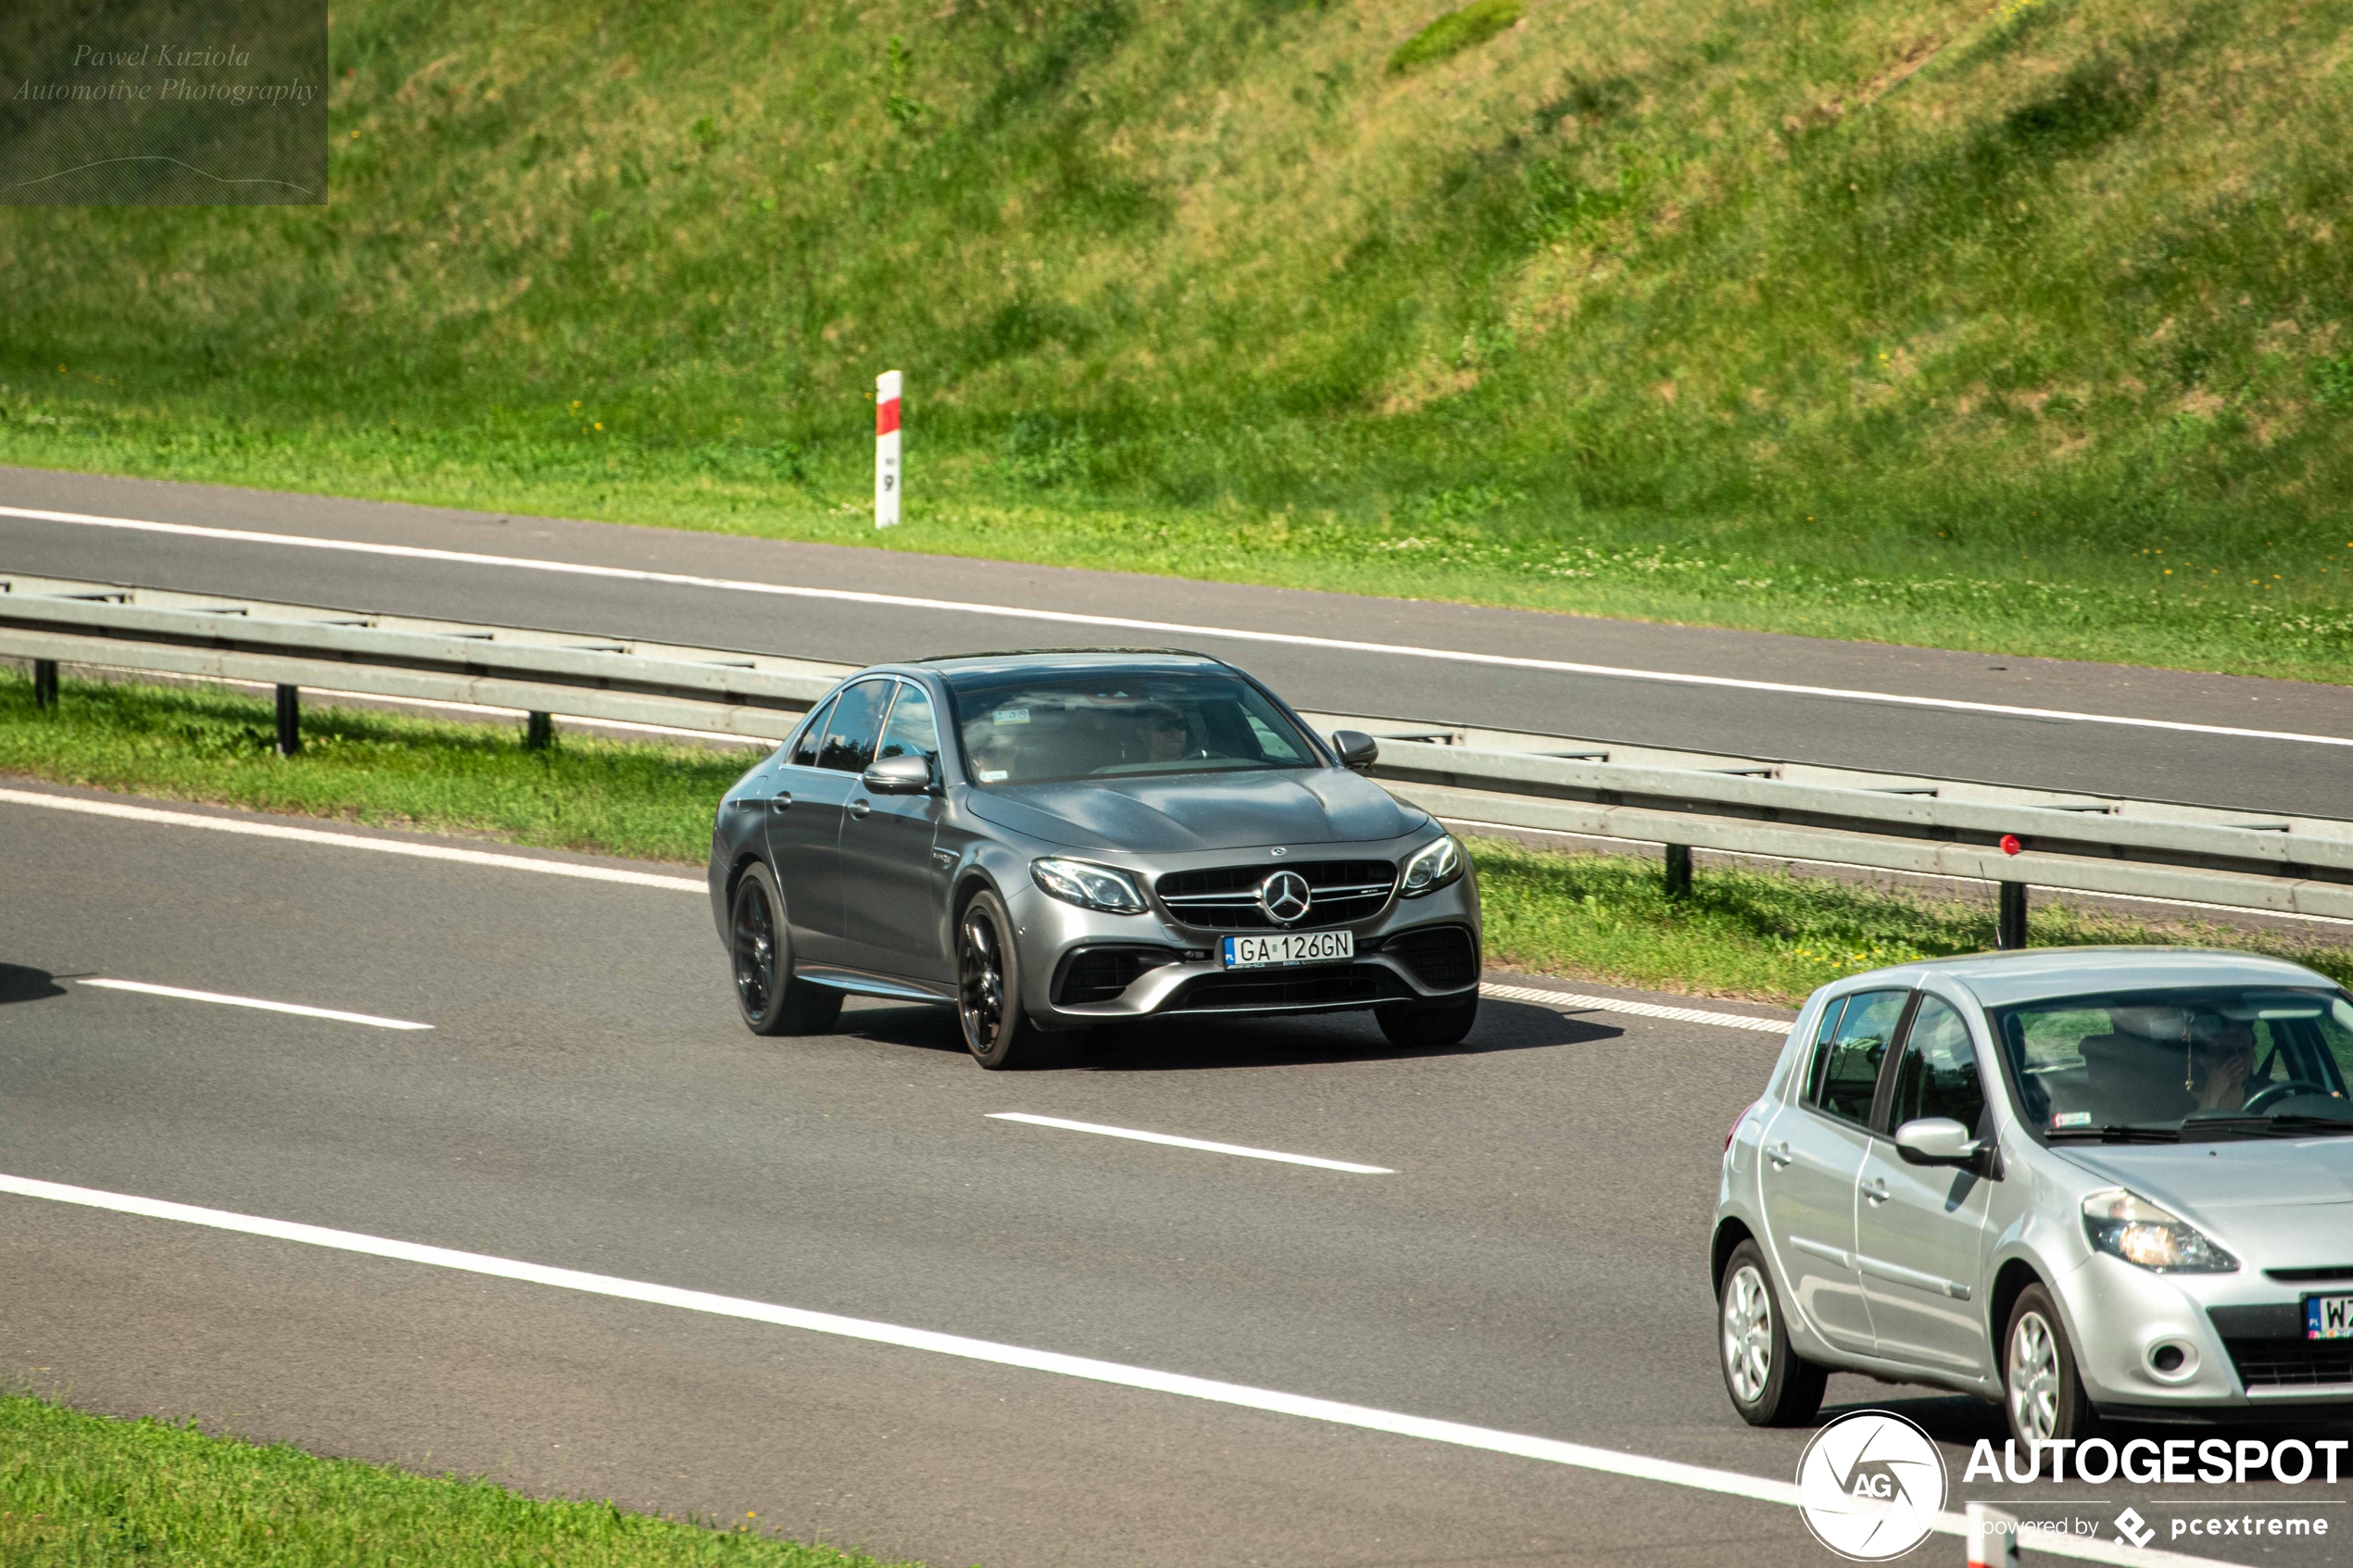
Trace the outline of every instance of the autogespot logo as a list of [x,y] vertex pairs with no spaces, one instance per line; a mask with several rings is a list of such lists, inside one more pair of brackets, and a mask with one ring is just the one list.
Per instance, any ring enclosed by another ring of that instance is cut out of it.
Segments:
[[1869,1411],[1849,1414],[1821,1428],[1807,1445],[1797,1470],[1801,1515],[1817,1539],[1833,1553],[1856,1562],[1883,1562],[1909,1551],[1931,1533],[1944,1505],[1948,1479],[1942,1455],[1923,1430],[1905,1418],[1885,1411]]

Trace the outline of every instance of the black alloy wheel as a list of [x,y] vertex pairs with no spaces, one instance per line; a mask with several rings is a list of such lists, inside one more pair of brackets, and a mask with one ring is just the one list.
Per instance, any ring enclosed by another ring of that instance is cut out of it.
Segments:
[[1018,956],[1012,939],[1014,928],[1000,898],[987,890],[973,897],[958,923],[958,1012],[964,1044],[981,1067],[997,1070],[1033,1065],[1039,1055],[1039,1033],[1022,1011]]
[[1404,1003],[1389,1004],[1374,1009],[1376,1021],[1389,1041],[1401,1048],[1432,1050],[1454,1047],[1467,1035],[1475,1022],[1479,1003],[1476,992],[1466,1000],[1431,1007]]
[[772,1036],[825,1033],[833,1027],[842,1006],[841,993],[797,980],[792,973],[789,940],[782,920],[784,903],[768,867],[755,863],[740,877],[733,902],[731,949],[734,977],[740,1015],[754,1034]]

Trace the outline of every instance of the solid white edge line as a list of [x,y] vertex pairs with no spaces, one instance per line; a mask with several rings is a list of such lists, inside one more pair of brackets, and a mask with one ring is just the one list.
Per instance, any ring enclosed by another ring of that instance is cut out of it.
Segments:
[[1715,1011],[1484,981],[1480,995],[1538,1003],[1579,1010],[1594,1010],[1786,1035],[1795,1021],[1779,1021]]
[[334,1010],[114,978],[84,978],[74,982],[82,985],[341,1022],[381,1028],[409,1031],[432,1030],[432,1024]]
[[246,835],[587,880],[708,894],[705,880],[550,860],[306,828],[4,788],[0,788],[0,802],[158,824],[188,827]]
[[2353,737],[2199,723],[1640,669],[1439,648],[849,590],[821,588],[408,546],[400,546],[1,506],[0,516],[292,547],[311,548],[908,608],[1197,636],[1656,683],[1886,704],[1940,710],[2352,747]]
[[[0,1193],[171,1222],[748,1321],[1305,1419],[1786,1506],[1799,1503],[1795,1484],[1658,1458],[1114,1362],[312,1225],[0,1173]],[[2215,1560],[2071,1537],[2057,1537],[2033,1548],[2052,1554],[2140,1568],[2209,1568]],[[1936,1531],[1964,1537],[1969,1526],[1963,1514],[1938,1514]]]
[[994,1119],[1195,1150],[1300,1165],[1352,1173],[1375,1174],[1397,1173],[1393,1169],[1175,1135],[1021,1112],[985,1113]]

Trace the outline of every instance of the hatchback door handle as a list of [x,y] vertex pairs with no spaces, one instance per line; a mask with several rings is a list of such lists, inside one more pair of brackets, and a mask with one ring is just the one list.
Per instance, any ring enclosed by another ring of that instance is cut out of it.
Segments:
[[1787,1166],[1793,1158],[1787,1141],[1782,1141],[1768,1147],[1764,1151],[1767,1159],[1777,1168]]
[[868,814],[871,809],[870,802],[862,797],[849,802],[847,808],[848,814],[853,818],[862,818]]
[[1864,1185],[1861,1189],[1865,1197],[1874,1203],[1886,1202],[1890,1197],[1890,1190],[1884,1178],[1875,1178],[1872,1182]]
[[770,799],[769,804],[772,810],[782,811],[789,809],[792,804],[792,797],[788,791],[781,791]]

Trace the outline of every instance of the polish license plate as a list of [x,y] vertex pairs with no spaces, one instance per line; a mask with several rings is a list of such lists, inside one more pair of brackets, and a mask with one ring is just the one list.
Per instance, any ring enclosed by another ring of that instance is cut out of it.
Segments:
[[2308,1337],[2312,1340],[2353,1338],[2353,1295],[2309,1296],[2304,1298],[2305,1321]]
[[1223,938],[1222,963],[1227,970],[1265,968],[1352,960],[1354,955],[1353,932],[1334,931],[1284,933],[1264,935],[1229,935]]

